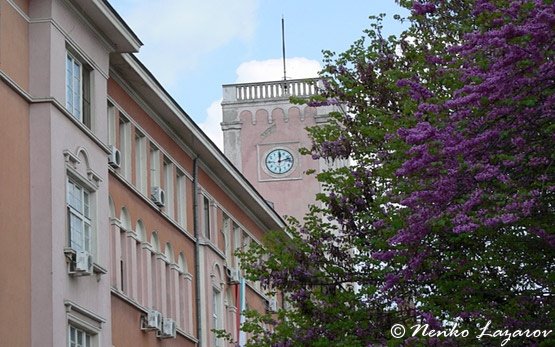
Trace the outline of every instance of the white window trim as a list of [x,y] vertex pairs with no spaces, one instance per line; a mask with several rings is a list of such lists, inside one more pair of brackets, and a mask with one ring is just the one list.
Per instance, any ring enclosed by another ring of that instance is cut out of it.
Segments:
[[99,336],[102,330],[102,324],[107,322],[106,320],[100,316],[81,306],[70,300],[65,300],[64,304],[66,308],[67,326],[67,346],[70,346],[70,331],[71,327],[78,329],[91,336],[91,347],[95,347],[99,346]]
[[118,125],[119,147],[121,154],[122,163],[121,164],[120,171],[125,179],[130,182],[132,181],[131,174],[131,150],[133,145],[131,139],[131,124],[129,120],[125,117],[120,114]]
[[[91,192],[81,185],[75,179],[68,177],[66,184],[66,203],[68,214],[69,247],[77,251],[85,251],[93,255],[94,245],[93,237],[94,233],[91,216],[93,207],[91,195]],[[81,204],[78,208],[83,209],[80,211],[69,202],[69,186],[78,187],[80,190],[80,196]],[[79,236],[73,233],[72,228],[72,217],[76,218],[81,226],[81,231],[80,240],[76,240],[74,236]],[[79,250],[73,245],[79,242],[81,245]]]
[[116,108],[114,104],[109,101],[107,103],[107,142],[108,145],[116,145],[116,118],[115,116],[116,112]]
[[[68,324],[68,347],[91,347],[95,346],[95,336],[89,332],[81,328],[76,326],[73,324]],[[75,333],[75,338],[73,341],[73,333]],[[79,343],[79,337],[81,337],[81,343]]]
[[160,168],[160,156],[161,152],[158,147],[154,143],[150,142],[149,149],[150,163],[149,167],[150,173],[150,183],[151,189],[154,187],[160,186],[160,175],[161,177]]
[[[212,234],[213,227],[212,214],[213,200],[209,197],[201,193],[202,201],[202,223],[203,237],[207,240],[213,241],[212,239],[214,238]],[[208,207],[207,205],[208,202]]]
[[146,147],[147,139],[145,135],[139,132],[136,128],[135,135],[135,183],[138,190],[145,195],[147,195],[147,174],[146,151]]
[[[65,84],[66,94],[66,109],[77,119],[81,122],[83,122],[83,69],[84,67],[80,60],[73,54],[66,50],[66,70],[65,68],[66,75]],[[76,91],[74,89],[75,86],[73,82],[76,74],[74,70],[76,66],[79,67],[79,82],[78,91],[79,105],[74,104]],[[68,78],[71,78],[71,90],[72,92],[70,96],[72,100],[69,100],[68,95],[68,88],[70,87],[68,84]],[[69,76],[68,74],[69,66],[71,63],[71,72]]]
[[186,229],[187,225],[187,186],[186,188],[187,182],[187,178],[185,174],[180,170],[176,166],[176,183],[177,203],[177,221],[180,226]]
[[[224,325],[222,305],[223,305],[222,298],[222,292],[221,288],[217,288],[216,286],[212,286],[212,295],[213,295],[212,299],[213,303],[212,312],[212,321],[213,329],[219,330],[224,329]],[[217,337],[216,333],[213,332],[214,344],[215,347],[221,346],[222,339]]]
[[[68,199],[67,184],[70,180],[77,184],[89,192],[89,209],[91,232],[91,252],[94,260],[96,255],[97,236],[96,193],[99,188],[99,184],[102,180],[98,174],[89,168],[86,173],[86,177],[81,174],[77,169],[77,164],[81,164],[81,160],[74,154],[67,150],[63,152],[65,160],[66,172],[64,195],[66,210],[66,223],[68,219]],[[69,249],[71,245],[71,241],[69,238],[69,224],[66,224],[66,231],[68,236],[67,243]]]
[[170,158],[165,158],[163,166],[164,182],[165,182],[164,189],[166,196],[165,212],[170,219],[175,220],[175,188],[174,175],[175,177],[174,169],[174,165]]

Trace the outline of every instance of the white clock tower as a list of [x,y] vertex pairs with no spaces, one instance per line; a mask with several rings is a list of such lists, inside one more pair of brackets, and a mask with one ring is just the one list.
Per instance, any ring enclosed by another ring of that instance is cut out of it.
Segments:
[[328,115],[334,108],[330,106],[314,108],[303,105],[294,105],[289,102],[289,96],[305,97],[316,94],[315,80],[290,80],[285,81],[223,85],[223,116],[222,127],[224,139],[224,153],[260,193],[267,201],[271,203],[279,214],[291,216],[301,220],[308,210],[308,205],[315,202],[315,196],[320,190],[320,185],[313,174],[307,175],[307,170],[314,170],[318,172],[326,167],[323,160],[314,160],[309,156],[299,154],[299,148],[311,148],[311,142],[305,129],[327,121]]

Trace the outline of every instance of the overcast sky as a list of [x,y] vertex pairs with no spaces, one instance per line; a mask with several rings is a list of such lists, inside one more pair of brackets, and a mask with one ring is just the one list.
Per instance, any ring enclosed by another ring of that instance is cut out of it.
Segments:
[[347,49],[353,41],[360,37],[369,23],[368,16],[383,13],[388,15],[384,25],[385,35],[401,32],[402,26],[391,18],[396,14],[408,14],[391,0],[193,0],[108,0],[144,43],[138,57],[189,115],[196,121],[219,147],[222,143],[220,127],[222,84],[278,80],[283,78],[283,67],[281,59],[281,17],[285,18],[285,35],[288,78],[302,78],[315,77],[321,67],[322,49],[341,52]]

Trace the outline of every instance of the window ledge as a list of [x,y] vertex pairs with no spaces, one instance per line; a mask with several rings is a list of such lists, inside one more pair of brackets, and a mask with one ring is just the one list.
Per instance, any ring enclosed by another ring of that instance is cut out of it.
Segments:
[[[120,299],[139,310],[143,314],[148,314],[149,310],[145,307],[137,302],[118,289],[112,286],[111,289],[111,293]],[[176,330],[179,334],[186,338],[195,343],[198,343],[198,339],[197,339],[192,335],[186,332],[180,328],[178,327]]]
[[[66,259],[66,261],[70,263],[70,262],[74,261],[77,251],[70,247],[64,247],[64,252]],[[97,275],[103,275],[108,273],[108,270],[104,267],[96,262],[93,261],[93,270],[92,272]]]
[[108,273],[107,269],[100,265],[95,262],[93,264],[93,271],[94,273],[99,275],[103,275]]

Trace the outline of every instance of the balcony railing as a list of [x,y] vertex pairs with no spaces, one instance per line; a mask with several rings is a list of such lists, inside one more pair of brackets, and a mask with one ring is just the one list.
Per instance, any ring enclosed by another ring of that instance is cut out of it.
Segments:
[[300,79],[296,80],[279,81],[250,83],[223,85],[224,95],[223,102],[239,102],[244,101],[267,100],[288,98],[292,96],[303,97],[311,96],[318,93],[317,83],[317,79]]

